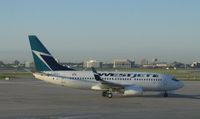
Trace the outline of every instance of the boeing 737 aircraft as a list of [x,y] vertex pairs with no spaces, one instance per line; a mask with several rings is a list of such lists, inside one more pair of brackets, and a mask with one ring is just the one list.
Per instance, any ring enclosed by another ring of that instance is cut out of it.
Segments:
[[154,73],[136,72],[97,72],[93,67],[91,71],[77,71],[69,67],[63,66],[59,64],[45,47],[35,35],[30,35],[29,38],[30,43],[32,51],[33,58],[35,63],[36,70],[38,71],[37,73],[33,73],[34,77],[41,80],[54,84],[61,85],[74,88],[91,90],[102,91],[102,96],[110,98],[112,98],[113,94],[113,92],[120,93],[126,96],[138,95],[142,95],[144,91],[154,91],[163,92],[164,96],[164,97],[168,97],[168,92],[176,90],[183,87],[183,83],[175,78],[174,76],[163,74]]

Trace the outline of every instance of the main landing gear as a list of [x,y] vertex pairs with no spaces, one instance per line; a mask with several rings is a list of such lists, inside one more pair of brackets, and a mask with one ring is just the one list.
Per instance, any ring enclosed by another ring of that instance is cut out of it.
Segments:
[[108,91],[103,91],[102,94],[103,98],[104,97],[112,98],[113,95],[111,91],[107,90]]

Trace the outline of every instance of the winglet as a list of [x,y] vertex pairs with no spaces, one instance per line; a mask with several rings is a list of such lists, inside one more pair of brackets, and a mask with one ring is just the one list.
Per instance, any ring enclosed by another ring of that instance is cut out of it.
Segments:
[[94,67],[91,67],[93,73],[96,81],[103,81],[99,75]]

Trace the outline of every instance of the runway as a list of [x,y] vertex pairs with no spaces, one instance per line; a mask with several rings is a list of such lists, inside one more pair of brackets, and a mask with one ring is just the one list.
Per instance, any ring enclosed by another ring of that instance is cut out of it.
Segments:
[[121,118],[128,119],[147,119],[145,118],[152,119],[158,118],[167,119],[190,119],[188,118],[196,119],[200,119],[200,82],[190,81],[185,82],[185,87],[178,91],[174,94],[168,95],[171,97],[165,98],[157,93],[147,92],[143,96],[137,97],[125,97],[118,95],[116,95],[111,99],[106,98],[101,96],[101,92],[89,91],[74,89],[69,88],[50,84],[34,79],[14,79],[8,81],[0,80],[0,119],[95,119],[123,119]]

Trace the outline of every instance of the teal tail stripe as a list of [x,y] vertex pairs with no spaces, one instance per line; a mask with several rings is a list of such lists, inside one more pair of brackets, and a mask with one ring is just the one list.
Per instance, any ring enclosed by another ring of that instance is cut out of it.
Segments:
[[51,71],[51,69],[44,64],[32,51],[33,58],[35,63],[35,68],[36,66],[37,71]]
[[64,71],[75,70],[61,65],[56,61],[50,53],[35,35],[30,35],[29,38],[30,43],[32,51],[32,53],[35,65],[37,71]]
[[30,35],[29,38],[30,43],[31,47],[32,50],[40,52],[47,54],[51,55],[50,54],[49,52],[45,47],[40,41],[37,37],[38,36]]

